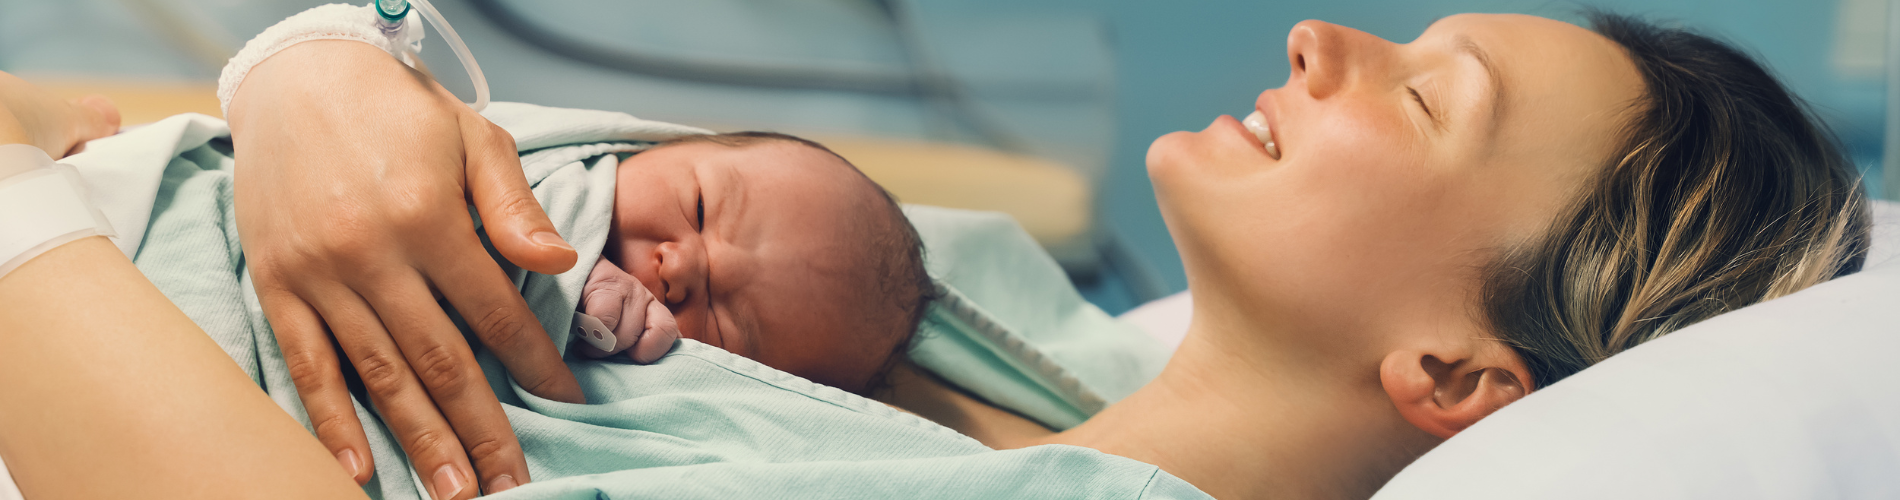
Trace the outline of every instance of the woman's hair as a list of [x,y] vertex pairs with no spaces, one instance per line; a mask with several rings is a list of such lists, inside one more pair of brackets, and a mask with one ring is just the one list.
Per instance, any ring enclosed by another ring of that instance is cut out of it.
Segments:
[[1505,251],[1484,273],[1481,310],[1496,334],[1522,357],[1539,387],[1546,386],[1629,348],[1725,312],[1785,295],[1860,269],[1864,259],[1870,215],[1855,172],[1835,138],[1803,104],[1752,58],[1726,43],[1677,27],[1663,27],[1630,17],[1589,10],[1592,29],[1620,45],[1643,77],[1647,93],[1630,107],[1623,145],[1541,239]]

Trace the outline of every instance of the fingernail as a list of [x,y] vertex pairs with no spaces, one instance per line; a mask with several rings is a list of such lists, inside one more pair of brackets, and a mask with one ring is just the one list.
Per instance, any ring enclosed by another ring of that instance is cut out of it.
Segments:
[[452,466],[446,465],[436,471],[433,477],[437,500],[446,500],[456,497],[463,489],[462,477]]
[[518,485],[511,475],[501,475],[492,480],[487,492],[489,494],[497,493],[518,487]]
[[532,234],[531,239],[541,245],[569,250],[573,248],[565,242],[559,235],[553,232],[545,231],[538,231]]
[[357,477],[361,473],[360,465],[353,450],[345,449],[336,453],[336,457],[343,469],[353,478]]

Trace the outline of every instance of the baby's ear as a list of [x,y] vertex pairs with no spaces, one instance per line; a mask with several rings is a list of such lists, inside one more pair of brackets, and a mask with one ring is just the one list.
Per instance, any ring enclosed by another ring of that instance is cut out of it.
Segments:
[[1441,438],[1449,438],[1500,408],[1523,397],[1531,389],[1529,372],[1511,351],[1494,347],[1473,353],[1462,353],[1455,350],[1432,352],[1405,350],[1390,352],[1380,366],[1380,378],[1385,391],[1403,418],[1421,430]]

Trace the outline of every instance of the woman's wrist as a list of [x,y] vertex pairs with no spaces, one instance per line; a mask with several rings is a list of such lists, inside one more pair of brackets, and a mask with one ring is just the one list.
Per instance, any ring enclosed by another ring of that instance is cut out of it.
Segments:
[[0,144],[0,277],[4,277],[19,266],[58,246],[89,236],[115,236],[114,232],[104,215],[94,205],[76,171],[70,165],[58,164],[39,147],[29,144]]
[[313,40],[284,49],[251,69],[245,80],[232,95],[226,117],[236,135],[240,135],[252,116],[258,113],[277,114],[282,107],[319,103],[328,103],[360,96],[364,92],[390,91],[415,82],[412,70],[374,46],[345,40]]
[[218,96],[224,112],[229,116],[232,100],[253,69],[281,52],[310,41],[327,40],[353,41],[374,47],[385,54],[397,56],[420,49],[421,29],[409,29],[406,23],[389,32],[372,7],[341,4],[330,4],[312,8],[277,23],[249,41],[224,67],[219,78]]

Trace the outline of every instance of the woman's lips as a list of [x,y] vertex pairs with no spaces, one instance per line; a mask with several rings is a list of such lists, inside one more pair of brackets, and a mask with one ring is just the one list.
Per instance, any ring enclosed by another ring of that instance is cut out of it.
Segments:
[[1245,118],[1241,123],[1264,147],[1269,156],[1276,160],[1280,159],[1280,154],[1270,126],[1266,117],[1262,112],[1256,110]]

